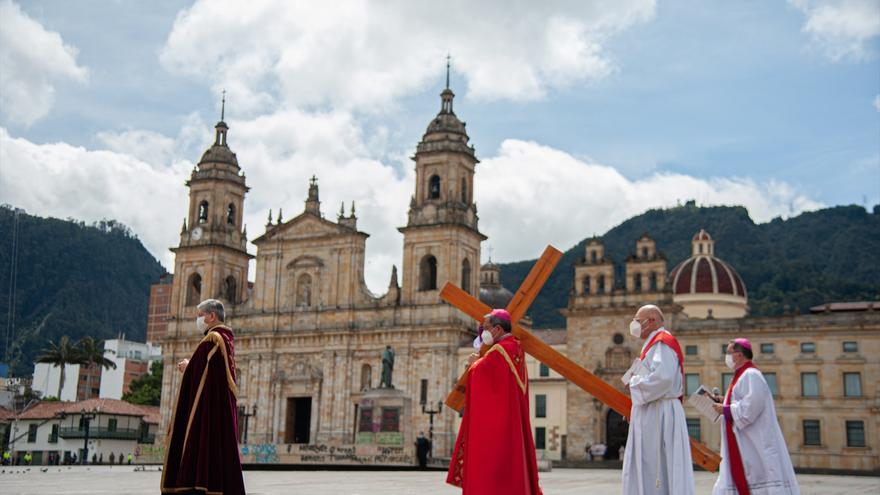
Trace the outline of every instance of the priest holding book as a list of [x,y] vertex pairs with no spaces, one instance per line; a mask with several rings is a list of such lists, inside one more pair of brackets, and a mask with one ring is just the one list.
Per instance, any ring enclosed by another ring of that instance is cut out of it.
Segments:
[[712,495],[799,495],[799,489],[783,435],[779,426],[771,391],[762,373],[752,362],[752,345],[746,338],[738,338],[728,343],[725,364],[735,372],[722,403],[715,405],[715,410],[723,415],[721,441],[722,460],[718,477],[713,489]]

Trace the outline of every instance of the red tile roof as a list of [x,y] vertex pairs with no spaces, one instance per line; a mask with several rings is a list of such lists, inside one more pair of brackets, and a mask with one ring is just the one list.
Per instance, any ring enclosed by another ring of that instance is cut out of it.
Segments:
[[13,417],[13,411],[10,410],[4,407],[0,406],[0,422],[5,422],[11,420]]
[[[76,414],[83,410],[90,411],[95,411],[106,414],[123,415],[144,417],[146,422],[153,422],[158,424],[158,407],[136,405],[121,400],[96,398],[77,402],[41,402],[19,415],[19,419],[46,419],[51,418],[62,412],[69,414]],[[155,416],[156,421],[150,421]]]

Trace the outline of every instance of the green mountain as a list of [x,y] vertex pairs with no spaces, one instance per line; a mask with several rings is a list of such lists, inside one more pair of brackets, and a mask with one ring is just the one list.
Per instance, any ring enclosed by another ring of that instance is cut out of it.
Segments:
[[[668,271],[691,254],[691,238],[704,227],[716,241],[715,254],[732,265],[741,275],[746,285],[751,315],[775,315],[792,312],[804,313],[812,306],[832,301],[877,300],[880,294],[880,204],[870,213],[860,206],[839,206],[802,214],[786,220],[778,218],[763,224],[755,224],[744,207],[698,207],[690,202],[680,207],[652,210],[628,220],[608,231],[602,238],[606,253],[621,268],[626,257],[633,253],[637,238],[646,232],[656,241],[658,250],[668,256]],[[558,310],[567,306],[569,293],[573,286],[574,264],[584,256],[586,238],[567,251],[529,311],[536,328],[564,327],[565,323]],[[530,260],[500,265],[502,283],[512,291],[519,286],[535,261]]]
[[4,204],[0,208],[0,362],[9,361],[16,377],[32,374],[34,359],[46,345],[47,340],[57,341],[64,334],[75,340],[87,335],[101,339],[115,338],[120,332],[134,340],[144,340],[146,330],[147,306],[150,287],[165,271],[158,261],[148,252],[128,227],[112,220],[106,220],[90,225],[70,219],[66,220],[33,216]]

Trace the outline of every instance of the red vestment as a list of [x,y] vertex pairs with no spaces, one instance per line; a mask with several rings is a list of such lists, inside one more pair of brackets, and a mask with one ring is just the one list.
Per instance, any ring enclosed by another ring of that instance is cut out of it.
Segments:
[[183,374],[174,412],[169,426],[161,484],[161,493],[177,493],[194,491],[198,493],[236,495],[245,494],[238,448],[237,418],[234,349],[232,329],[221,325],[210,329],[193,354]]
[[464,495],[542,495],[538,480],[535,449],[529,417],[528,379],[525,366],[525,356],[518,340],[511,336],[503,339],[471,366],[467,378],[464,414],[448,472],[447,483],[461,487]]

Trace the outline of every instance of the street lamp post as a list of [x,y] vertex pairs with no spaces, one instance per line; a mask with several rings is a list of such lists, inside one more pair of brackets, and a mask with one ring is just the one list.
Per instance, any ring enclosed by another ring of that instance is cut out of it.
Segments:
[[437,401],[437,409],[427,409],[424,401],[421,405],[423,414],[429,414],[429,456],[433,458],[433,435],[434,415],[441,414],[443,405],[442,401]]
[[87,462],[88,454],[88,446],[90,427],[90,421],[96,417],[96,413],[94,410],[86,413],[85,409],[81,409],[81,416],[83,423],[84,437],[84,441],[83,452],[80,464],[84,466]]
[[243,443],[246,444],[248,443],[248,435],[249,417],[255,417],[257,413],[257,405],[253,403],[252,410],[249,414],[246,405],[242,409],[242,415],[244,418],[244,423],[243,430],[244,428],[243,437]]

